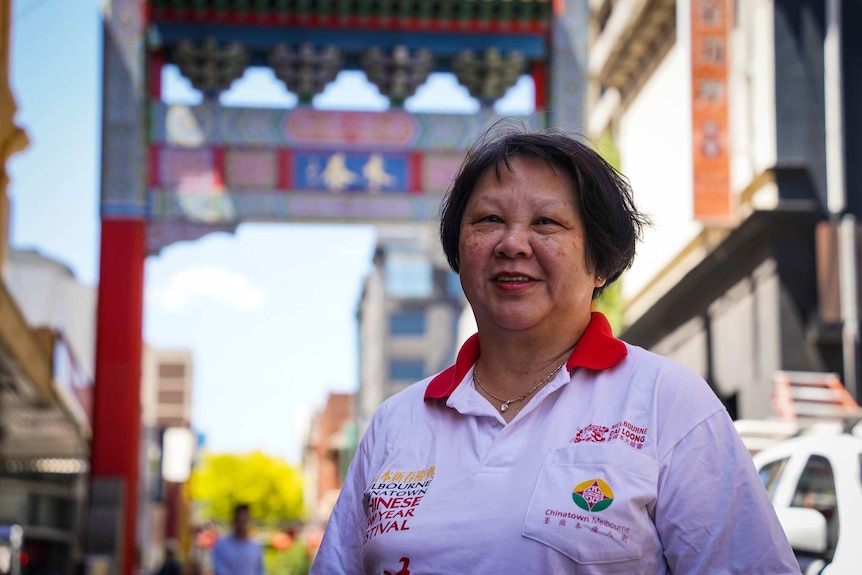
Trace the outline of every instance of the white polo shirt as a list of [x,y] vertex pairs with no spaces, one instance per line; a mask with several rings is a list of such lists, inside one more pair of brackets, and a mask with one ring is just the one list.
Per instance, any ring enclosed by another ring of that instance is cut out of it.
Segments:
[[464,343],[454,366],[399,393],[381,405],[359,447],[331,517],[312,570],[316,575],[349,574],[411,575],[471,573],[486,574],[627,574],[700,573],[799,574],[799,568],[752,462],[721,403],[701,377],[667,359],[615,339],[605,317],[596,312],[563,370],[531,399],[510,423],[473,387],[472,370],[480,351],[477,335]]

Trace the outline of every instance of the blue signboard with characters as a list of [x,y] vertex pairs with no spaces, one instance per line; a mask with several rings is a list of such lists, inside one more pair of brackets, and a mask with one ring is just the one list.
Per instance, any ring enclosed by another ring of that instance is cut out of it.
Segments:
[[296,189],[315,190],[326,190],[334,193],[359,191],[372,192],[405,192],[409,190],[409,158],[405,155],[399,155],[376,153],[339,152],[297,152],[294,156],[294,181]]

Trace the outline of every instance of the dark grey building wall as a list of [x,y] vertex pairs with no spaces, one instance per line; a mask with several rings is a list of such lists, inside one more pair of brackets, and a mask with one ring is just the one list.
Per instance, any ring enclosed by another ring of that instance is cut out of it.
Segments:
[[[777,167],[802,171],[809,186],[783,186],[782,198],[816,197],[825,212],[826,200],[825,105],[824,86],[824,47],[826,17],[824,0],[781,0],[774,3],[775,48],[775,70]],[[845,181],[848,209],[862,220],[862,105],[862,65],[858,62],[862,51],[862,1],[844,0],[841,4],[842,38],[842,68],[845,162]]]
[[778,369],[813,370],[836,370],[841,367],[827,364],[817,341],[807,336],[817,314],[814,228],[817,218],[810,210],[756,212],[648,311],[620,335],[623,340],[656,351],[692,368],[703,376],[724,402],[732,417],[764,417],[770,414],[769,398],[774,372]]
[[825,127],[823,70],[824,0],[781,0],[774,2],[775,71],[777,167],[802,170],[809,181],[811,186],[780,186],[782,199],[816,198],[825,209],[826,203]]
[[848,207],[858,219],[862,219],[862,64],[860,60],[862,56],[862,3],[858,0],[847,0],[842,3],[843,43],[842,49],[843,63],[842,71],[843,75],[844,99],[843,103],[844,119],[845,158],[846,180],[845,184],[848,197]]

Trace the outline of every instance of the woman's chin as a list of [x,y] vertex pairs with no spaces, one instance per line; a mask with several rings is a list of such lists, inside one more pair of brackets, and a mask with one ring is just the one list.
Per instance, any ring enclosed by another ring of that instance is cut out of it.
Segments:
[[512,314],[495,317],[492,321],[493,329],[509,332],[523,332],[532,329],[541,325],[541,321],[534,316],[519,314]]

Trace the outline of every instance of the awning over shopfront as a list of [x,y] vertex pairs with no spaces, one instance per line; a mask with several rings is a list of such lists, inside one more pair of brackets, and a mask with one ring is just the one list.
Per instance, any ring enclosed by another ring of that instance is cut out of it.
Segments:
[[0,463],[4,467],[0,472],[23,466],[37,471],[49,463],[38,463],[39,459],[56,460],[51,465],[62,467],[58,460],[85,460],[89,451],[90,426],[86,415],[77,399],[59,385],[54,376],[56,337],[48,330],[33,330],[27,325],[21,312],[4,284],[0,281]]

